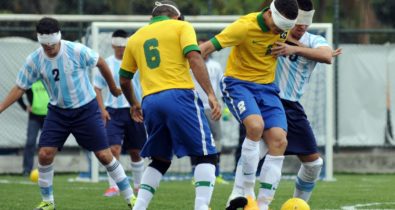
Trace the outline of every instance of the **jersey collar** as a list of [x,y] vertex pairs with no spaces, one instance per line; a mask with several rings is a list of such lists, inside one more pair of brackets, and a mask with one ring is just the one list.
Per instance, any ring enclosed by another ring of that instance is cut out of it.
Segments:
[[259,26],[263,32],[268,32],[269,30],[264,21],[263,14],[265,12],[269,9],[269,7],[265,7],[257,16],[257,21]]
[[167,16],[155,16],[157,17],[153,17],[150,22],[150,24],[161,21],[165,20],[169,20],[170,18]]

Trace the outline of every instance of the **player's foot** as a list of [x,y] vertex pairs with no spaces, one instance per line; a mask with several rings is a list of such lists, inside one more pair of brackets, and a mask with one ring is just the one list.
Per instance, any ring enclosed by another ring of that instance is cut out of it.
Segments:
[[247,201],[248,201],[244,208],[242,209],[247,210],[260,210],[256,201],[252,196],[247,196]]
[[55,206],[52,202],[42,201],[41,202],[34,210],[55,210]]
[[230,183],[229,182],[223,179],[222,176],[217,176],[215,181],[217,185],[218,184],[222,184],[226,185]]
[[231,195],[228,201],[228,203],[226,209],[227,210],[237,210],[239,208],[243,208],[247,205],[248,201],[244,196],[238,195]]
[[119,189],[118,188],[113,186],[114,187],[110,187],[105,191],[104,196],[106,197],[110,197],[117,196],[121,193],[119,193]]
[[129,199],[128,205],[130,209],[133,209],[134,204],[135,205],[137,198],[135,195],[131,195],[133,196]]

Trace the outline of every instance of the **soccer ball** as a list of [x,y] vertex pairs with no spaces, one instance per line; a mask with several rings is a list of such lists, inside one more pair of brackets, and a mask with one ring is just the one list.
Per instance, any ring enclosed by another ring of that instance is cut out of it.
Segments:
[[302,199],[298,198],[292,198],[290,199],[289,199],[282,205],[281,210],[310,210],[310,208],[308,204]]
[[38,169],[35,169],[31,171],[30,176],[30,180],[33,182],[37,183],[38,182],[39,174]]

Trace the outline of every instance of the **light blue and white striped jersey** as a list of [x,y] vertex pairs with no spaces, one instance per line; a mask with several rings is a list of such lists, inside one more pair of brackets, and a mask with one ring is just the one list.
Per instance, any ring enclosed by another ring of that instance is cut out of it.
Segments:
[[[98,89],[106,90],[105,92],[104,105],[105,107],[109,107],[117,109],[118,108],[126,108],[130,107],[129,103],[128,102],[123,94],[117,97],[114,97],[109,91],[108,85],[98,69],[95,72],[93,82],[95,87],[100,88]],[[119,69],[120,69],[121,60],[119,60],[113,55],[107,58],[106,57],[106,62],[111,70],[112,75],[117,86],[118,87],[120,87]],[[134,92],[136,96],[136,97],[141,103],[141,87],[139,79],[139,71],[137,71],[134,75],[132,82],[133,84]]]
[[77,108],[82,106],[95,99],[96,95],[92,85],[90,81],[88,71],[95,67],[99,59],[99,55],[87,47],[79,43],[70,42],[62,39],[60,49],[56,57],[50,58],[46,55],[42,47],[39,48],[28,56],[23,67],[19,70],[16,82],[18,86],[24,89],[29,89],[35,81],[42,79],[44,85],[50,97],[50,104],[62,108]]
[[[294,101],[299,101],[304,93],[310,78],[311,74],[316,66],[317,62],[308,59],[301,56],[295,55],[288,56],[280,56],[277,63],[275,83],[279,87],[280,91],[280,97],[287,100]],[[310,48],[317,48],[323,46],[329,46],[328,42],[321,36],[316,35],[306,32],[299,41],[304,45]]]

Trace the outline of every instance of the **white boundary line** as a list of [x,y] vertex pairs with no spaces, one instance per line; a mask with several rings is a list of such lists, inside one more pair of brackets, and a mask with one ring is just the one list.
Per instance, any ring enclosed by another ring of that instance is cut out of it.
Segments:
[[[342,205],[341,210],[357,210],[357,207],[366,207],[382,205],[386,205],[391,204],[395,206],[395,202],[376,202],[374,203],[358,204],[356,204],[352,206],[343,206]],[[395,210],[395,209],[363,209],[366,210]]]

